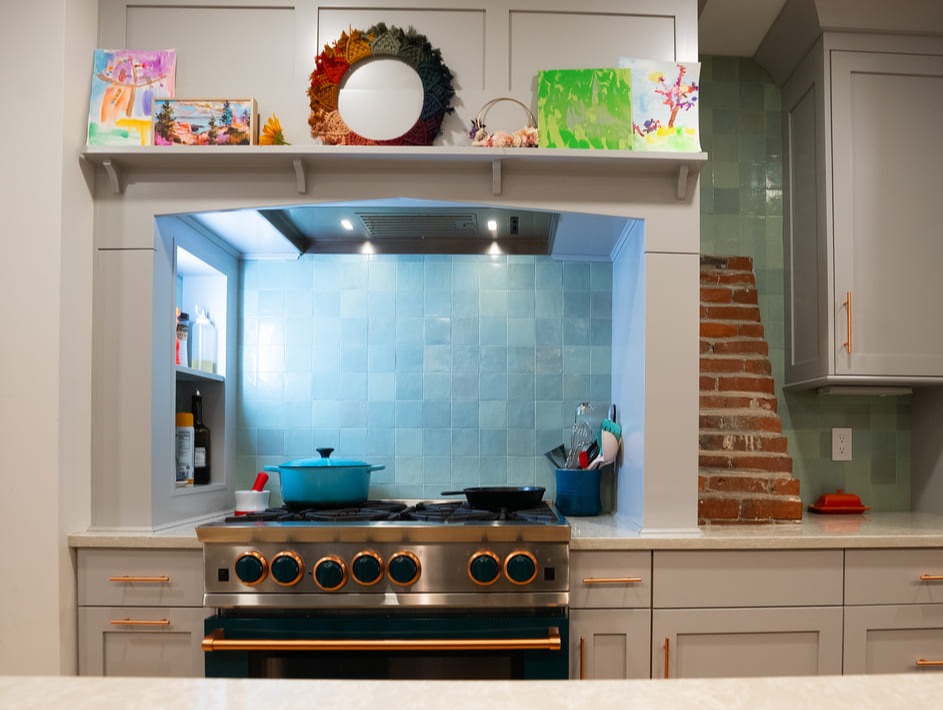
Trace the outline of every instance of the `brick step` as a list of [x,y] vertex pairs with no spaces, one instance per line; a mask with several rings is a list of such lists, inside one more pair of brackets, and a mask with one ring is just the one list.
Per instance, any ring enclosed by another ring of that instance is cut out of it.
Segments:
[[699,450],[706,453],[711,452],[755,452],[788,454],[787,438],[781,434],[756,432],[708,432],[702,429],[699,435]]
[[700,316],[702,320],[713,321],[761,322],[761,316],[759,306],[753,305],[703,304],[703,302],[700,307]]
[[702,409],[699,413],[699,427],[701,431],[720,432],[754,432],[781,433],[781,419],[777,413],[766,409],[744,408],[730,408],[728,409]]
[[765,473],[792,473],[792,460],[790,456],[780,453],[746,452],[727,451],[717,452],[699,451],[698,458],[699,471],[710,469],[729,471]]
[[742,355],[751,354],[767,357],[769,353],[768,343],[763,338],[743,338],[713,339],[702,338],[700,342],[700,354],[727,355]]
[[754,305],[758,304],[758,292],[752,284],[709,285],[700,286],[700,300],[702,306],[712,305],[729,304]]
[[758,494],[793,495],[799,495],[799,481],[786,473],[775,474],[748,472],[733,472],[714,469],[702,469],[699,473],[699,493],[728,493],[732,492]]
[[761,413],[765,412],[776,413],[778,409],[778,401],[773,395],[732,393],[715,391],[707,393],[701,393],[699,407],[702,414],[720,415],[728,413],[732,410],[743,410],[747,413]]
[[734,356],[701,356],[700,361],[700,373],[744,373],[756,375],[771,375],[772,371],[771,364],[767,357],[754,354],[743,354]]
[[698,506],[700,518],[713,524],[743,524],[747,523],[760,524],[802,520],[803,504],[799,496],[765,496],[749,497],[744,494],[736,494],[736,497],[715,496],[709,495],[699,497]]
[[702,373],[699,377],[699,384],[700,392],[721,392],[740,395],[747,394],[774,394],[775,384],[772,376],[752,375],[746,373],[729,375],[721,374],[715,375]]
[[736,339],[743,340],[757,339],[762,341],[766,335],[763,325],[757,322],[723,321],[706,321],[702,319],[699,330],[701,339],[711,341]]

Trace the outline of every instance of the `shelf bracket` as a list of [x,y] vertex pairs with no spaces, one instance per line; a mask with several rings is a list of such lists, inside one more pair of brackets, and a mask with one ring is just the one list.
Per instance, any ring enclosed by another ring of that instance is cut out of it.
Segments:
[[492,159],[492,195],[500,195],[502,191],[502,163],[501,159]]
[[295,158],[292,162],[294,173],[295,175],[296,189],[299,194],[305,194],[307,190],[306,179],[306,175],[303,162],[301,158]]
[[688,198],[689,182],[688,178],[689,174],[689,166],[686,164],[681,164],[678,169],[677,194],[677,198],[679,201]]
[[120,175],[117,165],[110,159],[102,160],[102,165],[109,179],[113,194],[121,194],[122,190],[121,186]]

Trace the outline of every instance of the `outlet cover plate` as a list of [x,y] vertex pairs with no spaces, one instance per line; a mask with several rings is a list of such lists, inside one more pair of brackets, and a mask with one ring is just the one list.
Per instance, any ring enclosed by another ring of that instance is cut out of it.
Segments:
[[832,428],[832,461],[852,461],[852,428]]

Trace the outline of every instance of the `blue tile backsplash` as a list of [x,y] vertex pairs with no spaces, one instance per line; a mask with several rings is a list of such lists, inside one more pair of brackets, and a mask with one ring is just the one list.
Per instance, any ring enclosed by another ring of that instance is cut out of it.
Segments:
[[244,261],[242,268],[237,450],[237,486],[247,486],[263,465],[316,456],[316,447],[334,447],[336,457],[386,465],[371,475],[371,496],[389,498],[438,498],[443,490],[483,485],[544,485],[554,493],[554,469],[542,454],[567,440],[577,403],[590,400],[604,413],[611,395],[612,272],[610,263],[559,262],[549,257],[318,255],[291,261]]

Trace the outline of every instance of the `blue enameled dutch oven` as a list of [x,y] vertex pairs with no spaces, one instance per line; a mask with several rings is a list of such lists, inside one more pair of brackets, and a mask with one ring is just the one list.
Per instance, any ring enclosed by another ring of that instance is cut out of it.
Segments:
[[371,472],[384,469],[386,465],[371,465],[364,462],[329,458],[333,448],[319,448],[320,459],[303,459],[285,462],[277,466],[264,466],[265,470],[279,473],[282,497],[285,504],[290,508],[327,507],[336,507],[361,504],[367,499]]

